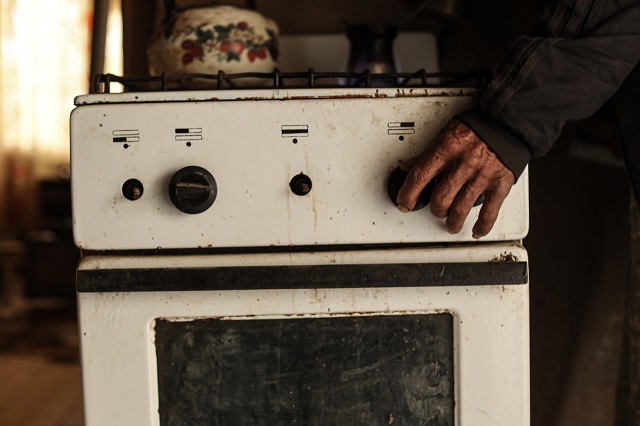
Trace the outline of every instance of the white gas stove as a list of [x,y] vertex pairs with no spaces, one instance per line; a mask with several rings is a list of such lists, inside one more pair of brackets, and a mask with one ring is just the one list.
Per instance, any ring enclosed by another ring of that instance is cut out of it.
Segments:
[[[392,78],[407,85],[390,88],[356,87],[314,87],[316,81],[337,75],[317,73],[290,74],[275,72],[266,76],[276,82],[271,88],[101,93],[78,97],[71,121],[73,216],[75,242],[87,253],[77,270],[86,425],[291,425],[396,424],[407,425],[529,425],[528,284],[527,254],[519,242],[528,230],[527,172],[523,174],[506,200],[492,233],[479,242],[472,239],[471,228],[478,213],[475,207],[460,235],[450,235],[427,208],[406,215],[396,210],[387,183],[399,160],[419,155],[451,117],[469,107],[474,89],[453,84],[462,76],[415,74],[388,76],[357,75],[360,79]],[[117,77],[101,76],[100,85],[104,92]],[[307,88],[290,88],[286,81],[310,81]],[[235,76],[207,76],[223,86]],[[167,76],[150,81],[170,88]]]

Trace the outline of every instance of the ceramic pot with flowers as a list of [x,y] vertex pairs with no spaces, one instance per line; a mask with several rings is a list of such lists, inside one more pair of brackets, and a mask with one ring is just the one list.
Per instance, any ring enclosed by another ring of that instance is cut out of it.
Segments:
[[276,66],[278,51],[277,39],[279,28],[274,21],[253,10],[229,6],[215,5],[175,8],[175,1],[165,0],[167,12],[162,25],[153,36],[147,52],[151,75],[159,75],[163,73],[178,74],[200,73],[215,74],[220,70],[226,73],[259,72],[271,72]]

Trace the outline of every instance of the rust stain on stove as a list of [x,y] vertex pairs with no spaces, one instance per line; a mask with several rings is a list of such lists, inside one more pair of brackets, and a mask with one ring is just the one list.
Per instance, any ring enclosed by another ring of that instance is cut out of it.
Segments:
[[[270,96],[266,94],[263,96],[250,96],[252,97],[242,96],[237,97],[234,99],[239,101],[250,100],[265,100],[269,101],[278,100],[286,100],[287,98],[288,97],[281,96],[278,94],[273,94]],[[227,100],[223,98],[222,98],[222,100]]]
[[373,95],[353,94],[346,94],[344,95],[337,95],[328,97],[328,98],[333,99],[347,99],[366,98],[371,98],[375,96]]
[[433,91],[433,89],[426,88],[419,91],[414,91],[414,89],[407,90],[403,89],[397,89],[396,97],[437,97],[468,96],[472,94],[472,91],[465,92],[464,90],[454,91]]
[[[343,99],[375,98],[385,98],[389,96],[387,94],[381,93],[376,92],[375,94],[350,94],[340,95],[318,96],[289,96],[278,98],[272,98],[279,100],[310,100]],[[241,98],[244,100],[263,100],[266,98]]]
[[519,260],[517,256],[510,252],[505,252],[489,260],[489,262],[516,262]]
[[429,95],[428,89],[424,89],[424,91],[418,91],[414,92],[414,89],[407,90],[403,89],[397,89],[396,93],[396,97],[424,97],[425,95]]

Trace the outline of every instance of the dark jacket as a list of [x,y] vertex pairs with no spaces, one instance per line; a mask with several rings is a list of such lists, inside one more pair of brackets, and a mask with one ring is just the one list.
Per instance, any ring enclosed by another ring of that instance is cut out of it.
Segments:
[[[555,0],[545,11],[539,24],[531,35],[517,39],[501,62],[494,67],[487,86],[476,94],[474,109],[458,117],[476,132],[496,153],[518,178],[532,157],[537,157],[546,153],[558,137],[563,126],[568,122],[585,118],[591,115],[611,99],[640,60],[640,0]],[[640,133],[633,154],[639,156],[630,163],[638,166],[638,181],[640,185]],[[636,104],[640,106],[640,86],[626,84],[637,91]],[[627,96],[627,102],[633,102],[633,96]]]

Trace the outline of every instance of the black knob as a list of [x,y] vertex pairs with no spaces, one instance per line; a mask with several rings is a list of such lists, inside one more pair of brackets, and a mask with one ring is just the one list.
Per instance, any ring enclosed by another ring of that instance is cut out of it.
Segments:
[[[388,194],[392,202],[396,205],[399,191],[407,177],[408,173],[399,168],[395,168],[388,179],[387,186]],[[436,184],[435,180],[431,180],[420,194],[416,203],[412,211],[420,210],[429,204],[433,190],[435,189]]]
[[122,188],[122,192],[125,198],[130,199],[128,200],[134,201],[138,200],[142,196],[144,188],[142,184],[139,180],[135,179],[129,179],[123,184]]
[[290,188],[294,194],[301,196],[307,195],[311,191],[312,187],[312,182],[310,178],[304,174],[300,173],[292,178],[290,182]]
[[188,166],[177,171],[173,176],[169,184],[169,195],[172,202],[177,209],[188,214],[198,214],[207,210],[215,201],[217,194],[217,184],[212,174],[204,168],[196,166]]
[[[406,179],[408,173],[399,168],[393,170],[390,176],[387,184],[388,194],[392,202],[396,204],[399,191]],[[429,182],[420,194],[416,203],[412,211],[420,210],[429,204],[433,192],[441,178],[439,174],[436,178]],[[484,195],[480,195],[473,205],[474,207],[482,204],[484,200]]]

